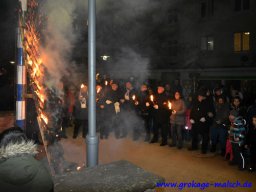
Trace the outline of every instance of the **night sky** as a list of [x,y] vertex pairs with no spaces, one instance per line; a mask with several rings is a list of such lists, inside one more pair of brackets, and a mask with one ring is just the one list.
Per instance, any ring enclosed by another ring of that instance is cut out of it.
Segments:
[[18,4],[18,0],[1,0],[0,3],[0,40],[1,44],[0,49],[1,54],[0,59],[0,64],[1,66],[9,64],[9,60],[10,61],[15,59],[15,50],[16,46],[15,42],[16,36],[15,38],[15,33],[17,21],[17,15],[16,8]]

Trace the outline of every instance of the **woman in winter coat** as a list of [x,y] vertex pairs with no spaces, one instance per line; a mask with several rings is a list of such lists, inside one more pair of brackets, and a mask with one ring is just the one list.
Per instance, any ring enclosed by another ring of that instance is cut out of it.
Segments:
[[37,152],[37,148],[33,141],[28,140],[23,132],[20,128],[13,127],[4,131],[0,135],[0,191],[7,192],[53,192],[54,188],[52,179],[50,175],[42,163],[35,159],[34,157]]

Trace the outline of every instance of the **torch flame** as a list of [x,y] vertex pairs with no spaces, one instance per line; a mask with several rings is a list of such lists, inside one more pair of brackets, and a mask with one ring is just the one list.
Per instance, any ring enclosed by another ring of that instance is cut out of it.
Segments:
[[168,102],[168,108],[171,109],[172,109],[172,104],[169,100]]
[[136,100],[136,96],[134,94],[132,97],[133,102],[134,101]]
[[81,84],[81,89],[85,87],[85,85],[83,84]]
[[98,87],[97,90],[97,94],[101,91],[101,87]]
[[105,81],[105,86],[109,85],[108,84],[108,81]]
[[77,168],[77,171],[81,170],[81,167],[79,165]]
[[154,101],[154,96],[152,95],[150,95],[150,99],[153,103]]

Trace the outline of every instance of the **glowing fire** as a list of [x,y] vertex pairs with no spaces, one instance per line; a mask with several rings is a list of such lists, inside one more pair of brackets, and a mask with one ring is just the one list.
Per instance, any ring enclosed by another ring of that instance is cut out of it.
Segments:
[[98,87],[97,90],[97,94],[101,91],[101,87]]
[[84,84],[81,84],[81,89],[82,89],[86,86]]
[[136,96],[134,94],[132,97],[133,102],[134,101],[136,100]]
[[168,103],[168,109],[172,109],[172,104],[169,100]]
[[152,95],[150,95],[150,99],[153,103],[154,101],[154,96]]
[[108,84],[108,81],[105,81],[105,86],[109,85]]
[[47,125],[48,123],[48,119],[42,112],[40,115],[41,119],[43,119],[43,120]]

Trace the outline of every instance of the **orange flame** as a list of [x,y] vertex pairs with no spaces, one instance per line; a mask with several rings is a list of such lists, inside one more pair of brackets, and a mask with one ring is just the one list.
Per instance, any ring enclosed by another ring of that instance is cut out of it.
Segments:
[[168,103],[168,109],[172,109],[172,104],[169,100]]
[[150,99],[153,103],[154,101],[154,96],[152,95],[150,95]]
[[136,96],[134,94],[132,97],[133,102],[134,101],[136,100]]
[[97,94],[101,91],[101,87],[98,87],[97,90]]
[[47,125],[48,123],[48,119],[42,112],[40,115],[41,119],[43,119],[43,120]]

